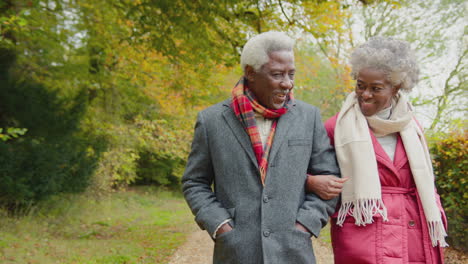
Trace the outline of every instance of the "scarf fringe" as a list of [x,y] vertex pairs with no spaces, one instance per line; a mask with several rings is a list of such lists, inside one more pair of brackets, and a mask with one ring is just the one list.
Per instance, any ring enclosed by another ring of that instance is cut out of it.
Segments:
[[435,247],[439,244],[440,247],[445,247],[450,246],[446,243],[445,238],[447,234],[443,225],[442,221],[437,220],[439,221],[427,221],[428,225],[430,237],[431,238],[432,246]]
[[366,224],[370,224],[374,222],[373,217],[377,213],[381,215],[384,221],[388,221],[387,214],[387,210],[382,200],[378,198],[372,199],[359,199],[355,201],[343,202],[338,213],[337,224],[342,227],[345,219],[347,215],[352,216],[355,220],[355,224],[359,226],[365,226]]

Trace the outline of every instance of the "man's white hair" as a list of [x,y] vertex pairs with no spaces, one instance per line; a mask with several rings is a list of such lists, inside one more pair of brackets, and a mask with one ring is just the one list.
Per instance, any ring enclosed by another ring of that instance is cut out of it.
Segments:
[[381,70],[386,74],[388,81],[394,86],[401,85],[400,89],[409,92],[416,85],[419,80],[419,68],[413,51],[412,51],[408,42],[387,37],[374,37],[354,50],[351,56],[350,63],[352,67],[351,75],[355,80],[362,69],[369,68]]
[[269,61],[269,53],[276,51],[293,51],[294,44],[294,40],[282,32],[273,31],[269,31],[260,34],[250,39],[245,45],[242,51],[241,58],[241,66],[244,71],[246,66],[249,65],[256,71],[260,70],[261,67]]

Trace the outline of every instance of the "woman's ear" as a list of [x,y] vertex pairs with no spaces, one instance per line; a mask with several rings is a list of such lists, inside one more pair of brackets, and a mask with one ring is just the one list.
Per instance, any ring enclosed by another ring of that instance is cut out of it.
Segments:
[[403,84],[398,84],[400,85],[397,85],[393,87],[393,91],[392,95],[395,96],[398,92],[400,89],[402,85]]
[[255,73],[256,73],[253,67],[249,65],[246,65],[245,68],[245,76],[249,82],[253,82],[255,79]]

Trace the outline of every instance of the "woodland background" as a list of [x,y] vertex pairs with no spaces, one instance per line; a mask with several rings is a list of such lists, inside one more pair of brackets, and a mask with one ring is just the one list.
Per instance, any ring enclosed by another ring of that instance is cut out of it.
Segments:
[[[180,180],[190,146],[196,112],[230,96],[230,90],[242,74],[239,64],[240,51],[246,40],[258,33],[270,30],[284,31],[297,40],[295,97],[321,108],[324,120],[337,112],[346,95],[354,86],[347,60],[352,49],[374,35],[383,35],[408,40],[416,51],[421,67],[421,81],[409,96],[416,108],[417,116],[422,122],[431,145],[439,192],[449,217],[450,245],[466,252],[467,208],[468,193],[466,188],[467,154],[466,116],[467,110],[467,2],[454,0],[415,1],[299,0],[185,0],[0,0],[0,208],[3,227],[25,227],[25,217],[30,226],[64,217],[85,200],[99,203],[117,195],[119,202],[139,188],[146,190],[137,198],[153,205],[174,194],[180,201]],[[25,238],[0,230],[0,260],[14,259],[23,253],[11,249],[15,242]],[[112,224],[103,222],[85,232],[84,238],[102,236],[102,228]],[[74,238],[83,234],[56,232],[50,227],[47,234],[64,233]],[[83,206],[74,213],[83,215]],[[161,212],[152,216],[161,220]]]

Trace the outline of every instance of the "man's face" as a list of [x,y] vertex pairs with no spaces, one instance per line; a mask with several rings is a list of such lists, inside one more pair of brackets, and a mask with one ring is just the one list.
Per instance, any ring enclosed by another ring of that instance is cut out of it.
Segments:
[[294,63],[294,55],[292,51],[274,51],[269,54],[269,61],[261,67],[259,71],[255,72],[251,66],[246,66],[246,74],[249,89],[253,92],[260,104],[269,109],[279,109],[283,107],[286,101],[287,97],[286,95],[293,89],[294,83],[295,68]]

